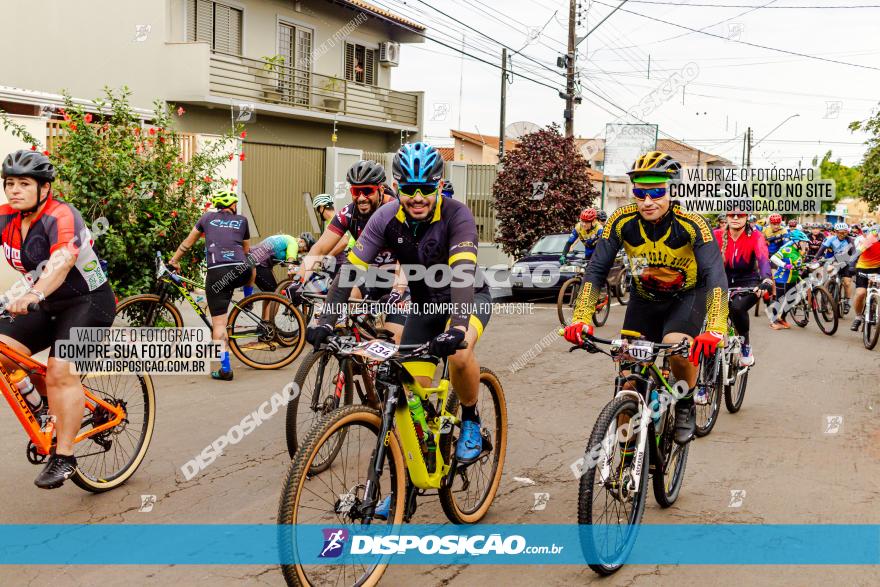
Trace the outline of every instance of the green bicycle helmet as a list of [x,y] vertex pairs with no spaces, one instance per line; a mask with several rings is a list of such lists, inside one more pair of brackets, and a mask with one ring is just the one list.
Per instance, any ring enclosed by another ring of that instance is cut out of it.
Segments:
[[238,197],[236,193],[230,190],[222,190],[214,193],[212,196],[211,203],[216,209],[227,208],[238,202]]

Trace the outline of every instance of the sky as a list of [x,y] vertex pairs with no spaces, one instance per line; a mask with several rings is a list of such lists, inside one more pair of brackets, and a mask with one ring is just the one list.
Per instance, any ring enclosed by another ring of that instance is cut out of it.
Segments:
[[[604,136],[605,123],[618,121],[622,110],[641,109],[643,121],[659,125],[660,137],[678,139],[741,164],[745,129],[751,126],[753,135],[752,166],[809,166],[814,156],[830,151],[849,166],[861,162],[866,135],[848,130],[850,121],[868,119],[880,103],[880,0],[670,0],[680,6],[658,1],[630,0],[580,43],[577,63],[584,101],[575,111],[575,136]],[[565,84],[555,59],[565,51],[569,0],[370,0],[427,26],[426,36],[461,49],[477,57],[500,65],[501,43],[521,53],[512,56],[513,79],[507,90],[507,122],[528,121],[542,126],[562,120],[564,102],[557,93]],[[400,66],[392,72],[392,88],[426,91],[425,133],[429,141],[450,146],[449,128],[498,136],[501,70],[427,39],[424,43],[402,45]],[[620,0],[580,0],[583,15],[576,34],[583,35],[613,10]],[[760,45],[867,67],[833,63],[744,44]],[[854,6],[871,5],[875,8],[834,9],[790,8],[808,6]],[[658,19],[716,35],[710,36],[662,23]]]

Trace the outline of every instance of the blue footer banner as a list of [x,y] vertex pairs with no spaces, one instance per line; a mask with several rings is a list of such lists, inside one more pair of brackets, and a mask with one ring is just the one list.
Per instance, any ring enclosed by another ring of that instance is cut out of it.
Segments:
[[647,525],[638,526],[528,525],[351,525],[147,525],[0,525],[0,565],[134,564],[253,565],[286,564],[325,565],[356,564],[490,564],[523,565],[546,564],[581,565],[588,563],[616,564],[783,565],[880,565],[880,525]]

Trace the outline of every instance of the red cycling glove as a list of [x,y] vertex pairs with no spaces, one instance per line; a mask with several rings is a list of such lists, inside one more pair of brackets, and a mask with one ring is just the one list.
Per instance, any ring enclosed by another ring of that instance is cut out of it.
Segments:
[[588,325],[581,322],[576,322],[564,328],[564,336],[567,342],[581,346],[584,341],[583,335],[584,329],[591,336],[594,334],[594,329],[592,325]]
[[693,365],[698,366],[699,362],[700,356],[710,356],[714,354],[719,344],[723,338],[723,335],[715,332],[707,331],[695,337],[691,350],[690,361]]

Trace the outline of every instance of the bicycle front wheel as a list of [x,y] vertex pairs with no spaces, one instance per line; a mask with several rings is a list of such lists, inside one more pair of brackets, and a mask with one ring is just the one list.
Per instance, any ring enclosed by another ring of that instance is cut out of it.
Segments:
[[[71,479],[80,488],[95,493],[107,491],[121,485],[133,475],[144,459],[152,437],[156,415],[155,392],[151,378],[145,374],[111,373],[91,373],[81,377],[83,387],[89,390],[91,394],[112,405],[121,406],[125,411],[125,418],[116,426],[98,434],[86,438],[74,444],[74,454],[77,459],[77,469]],[[110,413],[100,405],[86,407],[80,431],[80,435],[100,426],[111,419]]]
[[562,286],[557,297],[557,307],[558,319],[563,326],[568,326],[571,322],[573,318],[573,314],[581,289],[582,279],[579,277],[573,277],[566,281]]
[[117,304],[113,325],[115,327],[160,327],[179,328],[183,327],[183,318],[177,307],[169,300],[162,301],[159,295],[151,294],[140,294],[125,298]]
[[876,345],[880,336],[880,296],[873,294],[868,294],[866,301],[866,305],[864,314],[863,335],[863,343],[866,349],[872,350]]
[[810,306],[806,299],[802,299],[790,310],[789,314],[796,325],[802,328],[806,327],[809,321]]
[[[331,527],[362,522],[365,514],[372,515],[375,504],[365,505],[365,492],[373,454],[383,442],[379,437],[382,421],[379,412],[363,406],[347,406],[333,412],[312,429],[290,466],[282,490],[277,521],[279,525],[278,544],[283,576],[288,585],[376,585],[387,565],[387,558],[378,558],[373,565],[353,561],[344,553],[332,560],[334,564],[306,565],[299,561],[315,557],[314,541],[297,540],[297,527],[304,524]],[[375,490],[375,502],[379,503],[390,496],[390,507],[386,520],[375,520],[387,524],[389,535],[403,520],[406,472],[403,454],[396,435],[391,432],[386,439],[385,462]],[[335,443],[338,436],[345,438],[339,457],[333,461],[326,472],[314,474],[314,463],[327,443]]]
[[[352,401],[352,378],[350,363],[341,361],[327,350],[315,350],[302,361],[294,378],[294,389],[297,395],[287,404],[286,427],[286,438],[289,455],[292,459],[308,432],[322,417],[343,405],[350,405]],[[315,466],[319,469],[331,459],[319,458]],[[334,457],[337,451],[333,449],[327,457]]]
[[601,327],[606,323],[610,313],[610,303],[611,305],[610,289],[606,281],[600,290],[597,306],[593,318],[593,324],[597,327]]
[[720,405],[724,382],[720,354],[724,350],[719,350],[713,359],[701,361],[700,366],[700,372],[696,388],[704,387],[706,391],[706,404],[697,404],[695,398],[696,418],[696,428],[695,432],[697,437],[704,437],[710,433],[717,421],[720,410]]
[[302,315],[287,298],[269,293],[256,293],[236,303],[229,314],[227,326],[228,342],[231,352],[243,363],[255,369],[264,370],[281,368],[293,362],[299,355],[305,345],[305,325]]
[[[617,397],[605,406],[593,428],[584,456],[583,473],[579,483],[578,506],[578,523],[589,527],[581,528],[580,537],[582,551],[591,569],[602,576],[610,575],[622,567],[634,544],[645,506],[650,452],[645,452],[638,486],[634,483],[635,449],[638,445],[638,435],[648,431],[633,432],[641,409],[636,400],[626,397]],[[603,477],[603,468],[607,470],[607,476]]]
[[655,499],[662,508],[668,508],[675,503],[682,487],[690,444],[680,445],[674,442],[674,410],[667,408],[662,416],[663,420],[663,430],[657,441],[657,452],[663,461],[653,464],[652,487]]
[[825,334],[831,336],[837,331],[839,323],[839,312],[837,308],[837,304],[829,292],[823,287],[815,287],[812,291],[812,311],[820,330]]
[[[487,368],[481,368],[477,407],[481,422],[481,431],[483,438],[483,455],[476,461],[464,466],[453,463],[454,469],[439,490],[441,504],[448,519],[457,524],[472,524],[478,522],[484,517],[491,505],[500,483],[506,452],[507,430],[507,412],[504,392],[497,375]],[[445,462],[450,462],[454,443],[451,432],[442,438],[440,448]],[[457,404],[457,399],[449,400]]]

